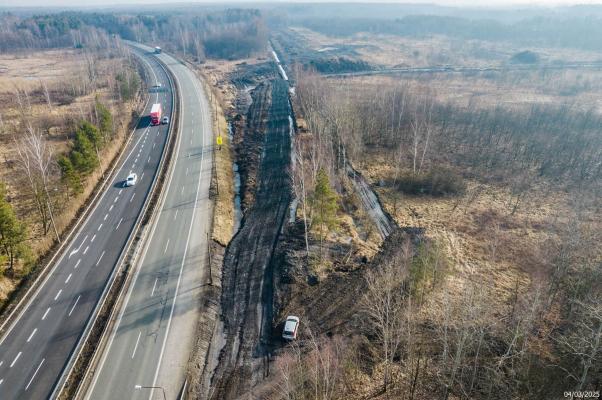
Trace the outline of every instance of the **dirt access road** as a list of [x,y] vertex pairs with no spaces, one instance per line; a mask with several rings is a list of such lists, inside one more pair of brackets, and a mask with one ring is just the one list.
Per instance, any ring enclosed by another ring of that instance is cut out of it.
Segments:
[[222,296],[223,331],[221,335],[224,345],[220,353],[219,363],[211,379],[210,399],[227,399],[236,398],[247,391],[263,378],[272,330],[273,279],[271,262],[275,245],[287,216],[292,194],[288,169],[290,161],[291,137],[289,116],[291,112],[288,96],[288,85],[282,78],[261,83],[253,92],[254,101],[248,113],[247,129],[265,133],[263,154],[260,161],[255,201],[243,219],[241,228],[226,250],[223,267]]

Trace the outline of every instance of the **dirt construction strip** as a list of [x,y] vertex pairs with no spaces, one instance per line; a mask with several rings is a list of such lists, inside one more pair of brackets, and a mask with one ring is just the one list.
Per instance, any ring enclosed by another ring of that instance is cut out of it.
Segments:
[[[274,248],[287,214],[291,196],[291,190],[288,172],[291,134],[289,123],[290,108],[287,83],[280,79],[261,84],[253,91],[254,105],[249,111],[247,127],[265,132],[264,149],[260,163],[255,202],[243,219],[241,228],[228,247],[224,256],[221,303],[223,319],[223,333],[216,335],[215,341],[222,339],[224,344],[220,353],[219,362],[211,380],[211,388],[207,397],[214,399],[225,399],[236,398],[262,379],[265,373],[263,367],[268,351],[269,339],[271,335],[273,286],[271,263]],[[261,104],[254,99],[264,99]]]

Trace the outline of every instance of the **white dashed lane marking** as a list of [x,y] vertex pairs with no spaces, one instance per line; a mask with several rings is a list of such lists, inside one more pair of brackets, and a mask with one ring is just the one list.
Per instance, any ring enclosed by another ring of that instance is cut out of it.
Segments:
[[96,264],[97,267],[101,261],[101,260],[103,257],[105,253],[105,251],[103,251]]
[[59,297],[62,292],[62,289],[60,289],[57,293],[54,299],[56,301]]
[[156,278],[154,282],[153,289],[152,287],[151,297],[153,297],[157,282],[158,278]]
[[27,385],[25,388],[25,391],[27,391],[33,381],[39,370],[43,364],[45,360],[46,359],[42,359],[42,360],[32,376]]
[[71,272],[65,281],[65,284],[67,284],[70,280],[72,276]]
[[10,368],[12,368],[20,357],[22,353],[23,352],[19,352],[10,365]]
[[51,308],[49,307],[44,314],[42,318],[42,320],[46,320],[45,319],[49,312]]
[[139,341],[141,336],[141,331],[139,331],[139,334],[133,351],[132,356],[131,358],[133,359],[135,355],[136,350],[138,346]]
[[76,300],[69,313],[68,312],[68,316],[70,316],[74,310],[81,296],[82,295],[78,296]]
[[123,218],[121,218],[116,227],[116,231],[118,229],[120,225],[123,220]]
[[37,331],[37,328],[35,328],[30,335],[27,340],[27,342],[30,342],[33,337]]

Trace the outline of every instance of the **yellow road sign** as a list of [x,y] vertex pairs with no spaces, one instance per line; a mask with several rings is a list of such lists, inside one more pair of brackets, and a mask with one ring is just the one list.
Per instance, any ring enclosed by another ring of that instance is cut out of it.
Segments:
[[217,136],[216,143],[221,146],[223,143],[222,136],[220,135],[221,136]]

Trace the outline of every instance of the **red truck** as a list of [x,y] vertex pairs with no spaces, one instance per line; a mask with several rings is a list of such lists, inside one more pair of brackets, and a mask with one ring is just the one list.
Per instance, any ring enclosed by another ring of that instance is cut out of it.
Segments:
[[159,125],[161,122],[161,115],[162,113],[161,104],[156,103],[158,104],[153,104],[150,114],[151,120],[151,124],[154,125]]

